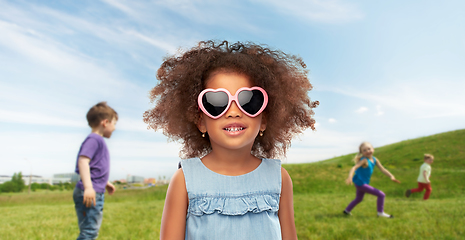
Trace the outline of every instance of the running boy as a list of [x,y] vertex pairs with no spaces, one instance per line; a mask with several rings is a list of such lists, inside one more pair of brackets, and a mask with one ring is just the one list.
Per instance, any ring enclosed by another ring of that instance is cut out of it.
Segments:
[[115,125],[118,119],[118,114],[104,102],[100,102],[89,110],[87,114],[87,121],[92,130],[82,144],[77,157],[75,172],[79,174],[81,179],[76,185],[73,195],[80,233],[77,239],[96,239],[101,225],[103,215],[104,193],[106,189],[111,196],[115,190],[114,185],[109,182],[110,158],[108,149],[103,138],[110,138],[112,133],[115,129]]
[[414,189],[408,189],[405,194],[407,198],[408,197],[412,194],[410,193],[418,192],[422,192],[425,188],[426,190],[423,199],[426,200],[428,199],[432,191],[430,180],[431,170],[431,164],[432,164],[434,160],[434,156],[430,154],[424,154],[424,163],[421,165],[418,180],[418,188]]

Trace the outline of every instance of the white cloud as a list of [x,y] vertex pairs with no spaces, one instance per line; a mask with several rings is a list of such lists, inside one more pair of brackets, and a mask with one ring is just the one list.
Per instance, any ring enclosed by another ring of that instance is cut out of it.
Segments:
[[367,107],[360,107],[360,108],[355,111],[355,112],[359,113],[363,113],[369,110],[368,109]]
[[137,17],[138,16],[137,12],[133,10],[133,9],[128,6],[124,4],[120,1],[116,0],[103,0],[103,2],[105,2],[110,5],[133,17]]
[[[0,38],[0,46],[2,45],[10,50],[18,53],[50,70],[54,71],[54,74],[60,73],[67,76],[56,81],[64,82],[74,87],[80,87],[84,85],[91,85],[95,88],[106,89],[108,85],[121,87],[125,89],[130,88],[134,88],[134,85],[121,79],[110,71],[97,65],[97,61],[72,49],[50,38],[37,34],[32,34],[28,28],[0,21],[0,30],[2,33],[2,38]],[[46,78],[41,81],[46,81],[57,82],[52,78]]]
[[271,5],[277,11],[284,15],[289,15],[314,22],[322,22],[331,23],[351,21],[362,19],[364,15],[354,6],[342,1],[336,0],[331,0],[327,1],[321,0],[291,0],[287,1],[273,0],[256,0],[256,2],[260,2],[266,5]]
[[377,105],[376,108],[377,111],[375,115],[378,116],[384,115],[384,113],[381,109],[381,106],[379,105]]
[[[382,106],[386,106],[405,113],[414,115],[418,118],[430,118],[448,116],[465,116],[465,95],[462,90],[465,89],[465,81],[449,79],[422,79],[418,81],[413,80],[407,81],[391,81],[391,85],[384,86],[379,90],[372,89],[369,93],[360,90],[348,88],[324,88],[329,91],[360,99]],[[363,112],[369,109],[360,108],[356,112]]]
[[[188,21],[190,26],[193,24],[199,24],[204,27],[207,26],[218,26],[222,28],[234,29],[234,26],[241,26],[241,29],[255,34],[265,32],[264,28],[258,27],[250,20],[251,16],[247,14],[248,10],[243,4],[238,4],[237,1],[198,1],[180,0],[147,2],[143,4],[138,4],[137,2],[124,0],[103,0],[109,5],[120,10],[130,16],[131,20],[135,20],[139,25],[148,25],[152,28],[160,28],[160,26],[155,24],[149,24],[164,21],[166,17],[174,17],[172,16],[167,16],[166,11],[176,15],[178,21]],[[182,32],[188,33],[181,38],[198,39],[191,37],[203,31],[197,29],[194,31],[190,29],[174,26],[174,23],[165,23],[165,28],[158,31],[161,34],[169,33],[178,36]],[[176,41],[176,36],[172,39]],[[167,44],[172,42],[165,42]]]
[[132,30],[122,30],[125,34],[136,37],[137,38],[149,44],[158,48],[163,49],[172,54],[176,52],[177,47],[174,45],[165,41],[161,41],[160,39],[153,38],[145,35],[136,31]]
[[329,118],[328,121],[329,123],[333,123],[337,122],[337,120],[333,118]]
[[[165,52],[173,53],[179,45],[189,39],[187,36],[180,36],[185,32],[163,24],[159,24],[165,17],[153,12],[163,11],[152,6],[141,6],[132,2],[131,7],[138,6],[138,8],[131,10],[135,13],[125,20],[108,15],[96,18],[91,15],[83,16],[60,11],[41,5],[26,3],[17,8],[14,4],[4,4],[7,10],[0,13],[6,23],[8,22],[20,29],[25,29],[31,35],[36,35],[32,38],[43,39],[43,42],[61,49],[75,50],[70,54],[82,57],[84,52],[90,55],[100,51],[102,47],[107,48],[107,57],[123,57],[127,60],[128,56],[142,65],[147,65],[147,59],[153,59],[155,51],[161,52],[162,56]],[[147,13],[148,18],[140,19],[131,16],[142,16],[140,9]],[[96,15],[106,12],[104,8],[94,9]],[[150,16],[155,16],[160,19],[150,19]],[[119,1],[111,1],[117,5]],[[77,49],[84,45],[85,49]],[[190,37],[194,34],[186,34]],[[61,58],[66,62],[67,58]]]
[[118,158],[125,159],[140,159],[144,158],[159,159],[179,158],[180,145],[177,143],[169,142],[165,140],[159,141],[143,141],[131,139],[127,140],[120,138],[112,138],[111,140],[107,141],[112,155]]
[[[58,126],[76,128],[80,128],[87,129],[88,127],[87,123],[84,116],[78,120],[74,119],[69,116],[50,115],[38,112],[24,111],[12,111],[0,109],[0,122],[18,123],[25,124],[35,125],[54,126]],[[117,129],[119,130],[135,132],[146,132],[153,131],[147,129],[147,125],[142,120],[142,118],[138,119],[132,118],[125,116],[120,116],[117,125]]]
[[[96,59],[66,45],[51,35],[42,34],[47,31],[43,29],[33,29],[29,27],[0,20],[0,31],[3,35],[0,39],[0,50],[6,49],[5,54],[0,55],[2,77],[0,81],[0,121],[27,124],[78,127],[86,126],[85,119],[85,114],[91,105],[103,100],[108,101],[113,107],[126,104],[125,99],[131,99],[133,104],[142,98],[148,103],[147,95],[148,89],[144,89],[123,77],[120,72],[107,62]],[[120,121],[122,129],[142,131],[146,130],[141,118],[132,120],[122,117]],[[51,15],[59,15],[60,22],[71,22],[84,23],[86,21],[64,17],[62,13],[55,13]]]
[[348,133],[332,130],[329,128],[325,128],[320,126],[317,131],[308,130],[297,138],[293,139],[291,148],[287,151],[287,156],[282,158],[285,163],[294,163],[311,162],[323,160],[342,155],[356,151],[358,144],[368,138],[367,134],[358,132]]
[[21,123],[26,124],[39,125],[58,126],[79,127],[83,128],[86,127],[86,123],[82,121],[78,121],[69,119],[65,119],[60,117],[46,115],[41,113],[33,112],[24,112],[12,111],[4,110],[0,109],[0,122]]
[[[163,28],[153,28],[152,33],[159,38],[158,39],[150,38],[139,32],[130,23],[137,21],[144,24],[144,20],[150,20],[148,19],[140,19],[136,16],[141,16],[137,9],[132,9],[115,0],[111,0],[112,3],[117,4],[119,9],[125,8],[126,13],[132,12],[131,17],[135,17],[134,19],[125,19],[128,21],[123,21],[113,18],[103,18],[96,20],[88,18],[84,18],[67,14],[47,8],[36,8],[39,13],[44,15],[48,15],[58,21],[62,22],[65,27],[70,33],[69,35],[73,35],[77,33],[82,34],[89,34],[89,36],[95,37],[100,39],[107,43],[121,47],[117,50],[131,53],[132,49],[136,48],[140,41],[133,41],[138,39],[150,44],[162,50],[169,52],[173,51],[176,41],[167,41],[167,34]],[[146,12],[154,9],[145,7],[143,10]],[[152,21],[147,21],[146,24],[151,25]],[[143,51],[138,51],[137,54],[143,54]],[[160,26],[162,25],[153,25],[150,27]],[[175,37],[171,37],[171,40],[175,40]],[[136,5],[132,1],[131,5]],[[139,9],[144,8],[141,5]],[[152,15],[156,15],[152,11]]]

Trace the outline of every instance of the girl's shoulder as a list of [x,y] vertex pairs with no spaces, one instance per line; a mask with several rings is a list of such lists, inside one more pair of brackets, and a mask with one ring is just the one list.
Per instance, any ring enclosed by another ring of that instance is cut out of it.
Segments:
[[277,159],[274,159],[262,158],[262,163],[265,164],[273,166],[277,166],[281,167],[281,160]]
[[182,169],[177,169],[171,178],[169,182],[169,188],[170,194],[176,196],[176,198],[187,196],[187,191],[185,181],[185,177],[183,172]]
[[190,158],[186,159],[181,159],[183,160],[179,161],[178,168],[179,168],[183,169],[188,167],[197,165],[202,162],[201,161],[200,158]]
[[198,172],[204,170],[206,170],[202,167],[204,166],[201,161],[200,158],[192,158],[188,159],[184,159],[179,162],[178,167],[180,171],[181,169],[186,178],[189,177],[189,173],[192,172]]

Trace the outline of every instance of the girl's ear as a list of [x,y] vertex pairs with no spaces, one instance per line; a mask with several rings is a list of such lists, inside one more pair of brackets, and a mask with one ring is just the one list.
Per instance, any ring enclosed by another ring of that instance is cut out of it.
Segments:
[[200,118],[197,124],[197,128],[198,128],[200,132],[205,133],[207,131],[206,126],[203,115],[204,114],[200,113]]
[[265,131],[266,129],[267,121],[264,115],[263,114],[260,127],[260,131]]

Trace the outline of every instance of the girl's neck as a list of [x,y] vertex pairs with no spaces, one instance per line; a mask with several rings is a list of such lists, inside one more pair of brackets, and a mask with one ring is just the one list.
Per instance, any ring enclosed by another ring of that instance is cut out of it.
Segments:
[[260,164],[261,160],[252,155],[249,150],[248,152],[242,151],[224,151],[216,149],[211,152],[202,158],[202,162],[206,167],[215,172],[223,175],[236,176],[245,174],[250,172],[256,169]]
[[370,156],[362,156],[365,158],[370,159],[368,160],[373,160],[374,156],[372,155]]

